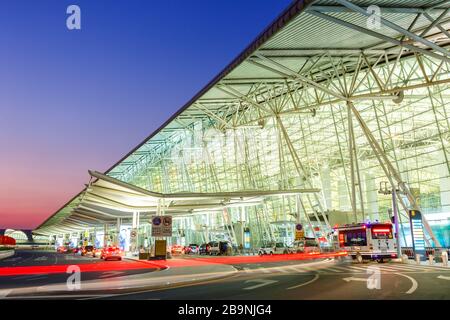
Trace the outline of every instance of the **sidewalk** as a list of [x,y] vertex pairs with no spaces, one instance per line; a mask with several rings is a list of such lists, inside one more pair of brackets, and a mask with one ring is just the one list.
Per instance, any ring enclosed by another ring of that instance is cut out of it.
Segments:
[[[441,267],[450,269],[450,263],[446,266],[444,266],[442,262],[433,262],[431,265],[428,260],[424,261],[420,261],[420,262],[418,265],[416,261],[412,259],[408,259],[406,264],[414,265],[427,266]],[[399,263],[403,263],[401,259],[392,259],[392,262]]]

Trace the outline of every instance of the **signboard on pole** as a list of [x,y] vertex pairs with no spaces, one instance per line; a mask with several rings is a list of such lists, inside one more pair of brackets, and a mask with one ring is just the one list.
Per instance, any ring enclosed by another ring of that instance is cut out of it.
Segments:
[[304,229],[303,231],[303,226],[301,224],[297,224],[296,226],[295,233],[295,240],[301,240],[305,238]]
[[172,235],[172,216],[156,216],[152,218],[152,236],[155,237],[171,237]]
[[421,212],[416,210],[410,210],[409,213],[411,232],[413,247],[415,254],[420,254],[422,259],[426,259],[425,242],[423,229],[422,218]]

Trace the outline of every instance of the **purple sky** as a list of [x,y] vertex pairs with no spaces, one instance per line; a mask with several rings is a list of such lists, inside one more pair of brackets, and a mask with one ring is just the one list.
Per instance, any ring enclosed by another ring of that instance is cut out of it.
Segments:
[[[0,8],[0,228],[34,228],[81,190],[88,181],[88,169],[105,171],[146,137],[185,103],[250,43],[291,1],[287,0],[229,0],[225,1],[195,0],[172,1],[160,0],[94,0],[1,0]],[[82,14],[82,30],[70,31],[66,28],[66,7],[71,4],[79,4]]]

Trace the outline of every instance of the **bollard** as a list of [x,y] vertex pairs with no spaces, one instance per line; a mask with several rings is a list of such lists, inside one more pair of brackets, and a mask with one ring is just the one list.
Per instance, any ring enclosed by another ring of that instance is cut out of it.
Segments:
[[417,264],[420,264],[420,259],[421,255],[420,254],[416,254],[415,260]]
[[430,254],[429,253],[428,260],[430,265],[433,265],[434,263],[434,255]]
[[442,260],[443,266],[448,266],[448,255],[447,251],[444,250],[442,253],[441,258],[442,256]]
[[401,256],[402,262],[403,263],[408,263],[408,255],[404,254]]

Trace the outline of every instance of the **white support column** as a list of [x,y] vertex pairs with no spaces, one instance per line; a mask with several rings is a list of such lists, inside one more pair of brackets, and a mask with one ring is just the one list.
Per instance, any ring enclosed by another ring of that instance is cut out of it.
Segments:
[[320,177],[321,175],[322,192],[324,200],[325,208],[325,210],[331,210],[332,208],[332,194],[331,181],[330,170],[328,166],[327,166],[322,167]]
[[378,193],[377,188],[374,177],[371,173],[366,173],[364,177],[365,183],[365,190],[368,208],[367,212],[369,216],[370,221],[378,220],[380,219],[379,214],[378,197]]
[[339,210],[342,211],[348,211],[350,207],[348,192],[348,188],[347,187],[346,182],[344,179],[340,179],[339,181],[338,179],[338,192]]
[[445,163],[438,166],[439,181],[440,191],[440,196],[441,208],[442,212],[450,212],[450,173],[449,173],[447,164],[445,162],[446,160],[442,151],[440,153],[440,160]]

